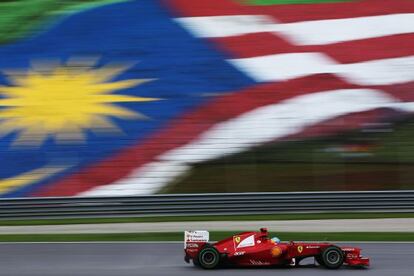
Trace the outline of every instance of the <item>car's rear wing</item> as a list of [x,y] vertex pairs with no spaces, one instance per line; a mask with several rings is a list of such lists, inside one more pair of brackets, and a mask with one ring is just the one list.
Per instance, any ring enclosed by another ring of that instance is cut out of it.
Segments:
[[209,240],[209,231],[199,230],[197,231],[185,231],[184,234],[184,249],[188,248],[187,247],[187,244],[192,243],[192,244],[197,243],[207,243]]

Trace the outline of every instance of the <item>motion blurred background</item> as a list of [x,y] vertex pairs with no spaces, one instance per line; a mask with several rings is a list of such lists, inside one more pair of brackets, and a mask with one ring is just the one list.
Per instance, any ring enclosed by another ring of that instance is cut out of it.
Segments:
[[376,190],[414,189],[414,117],[414,0],[162,0],[123,1],[119,0],[1,0],[0,8],[0,197],[64,196],[123,196],[162,193]]

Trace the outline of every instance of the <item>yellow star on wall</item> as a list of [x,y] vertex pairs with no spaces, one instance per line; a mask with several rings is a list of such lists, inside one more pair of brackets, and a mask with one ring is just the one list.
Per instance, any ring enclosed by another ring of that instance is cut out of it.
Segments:
[[110,117],[126,119],[146,119],[143,114],[120,106],[114,103],[131,102],[141,102],[156,101],[161,99],[115,94],[111,93],[115,91],[133,87],[153,80],[151,79],[134,79],[118,81],[110,81],[116,76],[126,71],[130,67],[123,65],[109,65],[99,68],[94,68],[92,62],[83,62],[82,66],[74,66],[70,64],[50,66],[34,69],[27,72],[4,72],[13,86],[0,86],[0,137],[13,132],[19,132],[13,145],[27,145],[36,146],[41,145],[48,136],[52,136],[57,142],[71,143],[84,141],[84,131],[89,129],[104,133],[117,131],[117,126],[111,121]]

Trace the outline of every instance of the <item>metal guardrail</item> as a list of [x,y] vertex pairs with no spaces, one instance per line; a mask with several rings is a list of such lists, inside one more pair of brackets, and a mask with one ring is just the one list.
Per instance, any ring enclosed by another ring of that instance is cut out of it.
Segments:
[[241,193],[156,195],[125,197],[79,197],[0,199],[0,219],[41,218],[119,217],[124,216],[138,217],[159,216],[213,215],[224,214],[253,214],[323,212],[363,211],[408,212],[414,211],[414,189],[404,191],[372,191],[350,192],[300,192],[278,193]]

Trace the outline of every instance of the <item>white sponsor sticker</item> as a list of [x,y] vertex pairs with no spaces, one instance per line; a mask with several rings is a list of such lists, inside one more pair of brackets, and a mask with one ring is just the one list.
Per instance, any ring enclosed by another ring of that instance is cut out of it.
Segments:
[[318,249],[321,247],[319,246],[306,246],[307,249]]
[[208,242],[209,240],[209,232],[207,231],[185,231],[184,236],[184,247],[187,248],[187,243],[192,242]]

